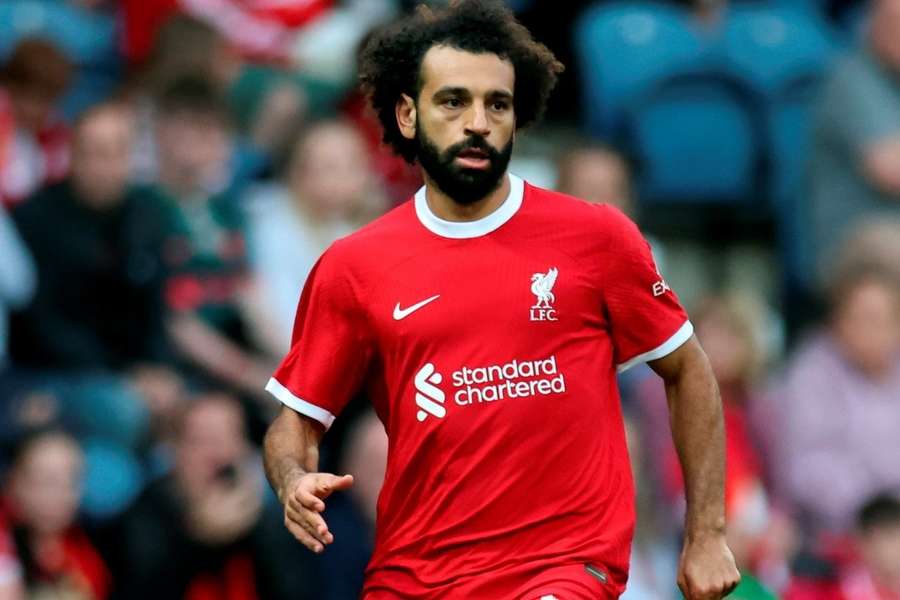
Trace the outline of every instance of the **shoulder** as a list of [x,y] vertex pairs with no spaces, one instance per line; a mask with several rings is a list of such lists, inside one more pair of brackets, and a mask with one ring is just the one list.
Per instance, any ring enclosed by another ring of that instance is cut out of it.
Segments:
[[571,232],[585,236],[596,250],[615,250],[621,248],[623,243],[632,243],[643,238],[636,224],[618,208],[609,204],[596,204],[569,195],[528,184],[526,190],[530,208],[541,222],[565,229]]
[[353,263],[369,263],[373,261],[381,262],[388,249],[401,247],[420,233],[412,201],[407,201],[352,233],[337,240],[327,251],[341,260]]
[[27,224],[44,225],[49,225],[52,221],[45,221],[49,217],[58,217],[64,203],[59,199],[68,197],[68,186],[64,181],[43,187],[23,202],[19,204],[12,210],[11,215],[16,223],[20,226]]

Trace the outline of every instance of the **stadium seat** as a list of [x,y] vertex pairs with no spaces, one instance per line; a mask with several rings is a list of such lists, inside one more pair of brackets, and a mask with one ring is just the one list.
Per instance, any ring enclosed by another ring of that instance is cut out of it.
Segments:
[[712,72],[697,72],[672,76],[658,83],[630,108],[627,119],[626,143],[638,164],[641,175],[641,198],[645,205],[681,203],[702,204],[746,204],[755,199],[764,173],[760,139],[760,120],[754,105],[753,93],[738,81],[726,75]]
[[648,2],[606,4],[591,8],[581,15],[576,23],[574,45],[582,83],[585,120],[590,134],[599,137],[612,136],[621,122],[622,114],[630,99],[683,66],[694,66],[704,59],[704,45],[699,36],[690,28],[687,13],[679,7]]
[[733,76],[743,79],[761,95],[769,97],[779,94],[786,84],[810,73],[824,72],[831,60],[838,45],[838,37],[816,13],[791,7],[774,5],[752,6],[739,5],[728,11],[724,24],[722,47],[725,66]]

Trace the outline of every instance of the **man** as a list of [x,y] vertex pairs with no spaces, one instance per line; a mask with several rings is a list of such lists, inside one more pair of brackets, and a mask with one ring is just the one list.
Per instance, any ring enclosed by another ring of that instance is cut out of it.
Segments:
[[163,598],[180,599],[221,598],[305,600],[319,597],[310,566],[314,557],[304,555],[281,526],[280,509],[274,502],[267,503],[257,455],[248,440],[243,410],[237,400],[226,394],[208,391],[193,398],[176,420],[172,473],[151,483],[130,509],[107,531],[107,552],[115,579],[115,598],[134,600]]
[[235,198],[224,190],[227,179],[231,132],[226,104],[213,83],[203,77],[185,76],[174,81],[161,95],[156,126],[159,172],[157,192],[171,210],[174,226],[168,240],[165,256],[169,276],[165,286],[165,299],[171,315],[167,327],[178,353],[197,369],[195,374],[221,383],[250,397],[262,397],[261,387],[271,367],[246,348],[242,303],[248,289],[249,274],[243,232],[243,215]]
[[900,0],[877,0],[873,3],[869,29],[863,45],[837,64],[827,83],[816,117],[810,166],[808,211],[811,225],[812,259],[808,275],[824,275],[846,236],[865,218],[900,217],[900,35]]
[[164,277],[161,255],[168,221],[165,210],[148,196],[129,187],[128,153],[133,137],[131,113],[123,106],[110,103],[96,106],[83,115],[74,127],[71,175],[65,182],[46,187],[13,212],[15,221],[36,263],[39,276],[36,294],[32,303],[13,318],[10,345],[14,365],[31,368],[108,370],[126,368],[142,362],[158,362],[167,356],[163,326],[162,284]]
[[365,386],[390,439],[388,464],[379,502],[376,542],[363,593],[364,598],[560,599],[617,598],[624,587],[633,525],[633,491],[614,373],[646,359],[667,380],[675,435],[687,479],[688,515],[679,583],[690,600],[722,597],[739,579],[724,534],[722,410],[710,368],[683,310],[654,267],[647,246],[632,223],[618,211],[539,189],[506,172],[516,129],[536,121],[562,66],[499,3],[465,0],[439,12],[422,12],[375,36],[362,54],[361,76],[385,130],[385,140],[408,160],[418,159],[427,183],[414,199],[328,249],[310,275],[300,301],[292,349],[267,387],[285,406],[265,438],[267,473],[285,507],[286,526],[309,549],[319,553],[334,540],[322,515],[328,494],[350,486],[354,478],[317,472],[319,438],[358,388]]

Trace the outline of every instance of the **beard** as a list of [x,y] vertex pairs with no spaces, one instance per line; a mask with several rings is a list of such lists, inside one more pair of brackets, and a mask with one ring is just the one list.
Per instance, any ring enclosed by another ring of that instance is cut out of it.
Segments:
[[[442,151],[432,142],[419,126],[416,131],[416,139],[418,143],[417,159],[424,170],[442,192],[459,204],[468,205],[482,200],[499,187],[501,179],[506,172],[511,157],[513,146],[513,138],[500,151],[490,145],[482,135],[472,135],[462,142],[453,145]],[[485,153],[490,165],[486,170],[461,167],[454,162],[461,152],[475,148]]]

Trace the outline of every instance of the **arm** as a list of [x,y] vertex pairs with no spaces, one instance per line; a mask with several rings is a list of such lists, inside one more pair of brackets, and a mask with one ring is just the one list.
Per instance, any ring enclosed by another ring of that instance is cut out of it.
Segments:
[[721,598],[735,588],[740,578],[725,538],[724,480],[725,476],[725,437],[722,407],[716,382],[707,358],[696,339],[692,337],[679,348],[666,356],[649,364],[665,380],[672,432],[685,480],[687,507],[684,547],[679,568],[678,583],[687,600]]
[[325,508],[324,500],[334,491],[348,488],[353,482],[353,477],[349,475],[339,476],[318,472],[319,443],[324,432],[322,425],[284,405],[281,412],[268,429],[264,441],[264,465],[269,482],[285,509],[285,525],[296,538],[313,552],[321,553],[334,539],[321,515]]
[[269,377],[270,369],[199,318],[192,314],[177,314],[169,319],[168,329],[177,350],[208,372],[255,398],[263,400],[262,387]]

